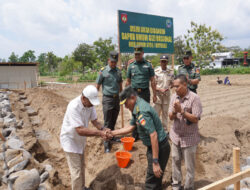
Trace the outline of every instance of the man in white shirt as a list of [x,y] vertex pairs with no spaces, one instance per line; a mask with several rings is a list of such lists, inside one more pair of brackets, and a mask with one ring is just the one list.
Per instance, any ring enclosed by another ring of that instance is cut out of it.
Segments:
[[[71,176],[72,190],[85,190],[89,189],[85,187],[85,180],[84,151],[87,136],[99,136],[105,139],[108,135],[108,129],[104,128],[98,121],[96,111],[94,106],[99,105],[98,92],[95,86],[89,84],[82,92],[82,94],[74,99],[68,104],[66,112],[64,118],[61,130],[60,139],[62,148],[65,152]],[[89,129],[88,126],[89,120],[98,129]]]

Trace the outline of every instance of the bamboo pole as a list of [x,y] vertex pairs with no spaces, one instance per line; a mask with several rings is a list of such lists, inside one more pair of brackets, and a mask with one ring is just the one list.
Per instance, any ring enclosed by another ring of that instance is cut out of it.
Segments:
[[[118,54],[119,52],[118,60],[118,64],[121,70],[122,73],[121,57],[120,46],[120,40],[119,25],[119,11],[117,11],[117,21],[118,35]],[[123,105],[120,106],[121,112],[121,116],[122,128],[124,128],[124,112]]]
[[[233,149],[233,166],[234,174],[238,173],[239,171],[240,173],[240,148],[236,147],[234,148]],[[240,190],[240,181],[239,181],[235,183],[234,186],[234,190]]]

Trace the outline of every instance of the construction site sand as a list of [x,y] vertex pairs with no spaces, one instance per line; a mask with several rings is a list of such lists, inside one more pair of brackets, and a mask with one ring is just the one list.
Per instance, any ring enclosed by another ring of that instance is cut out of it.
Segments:
[[[203,115],[199,124],[202,140],[198,148],[195,184],[195,188],[201,187],[231,174],[232,170],[232,148],[236,146],[241,148],[241,152],[242,164],[244,158],[250,155],[250,75],[231,75],[230,79],[233,85],[231,86],[217,85],[216,80],[217,76],[204,76],[199,86],[198,94],[200,95],[203,107]],[[70,175],[65,157],[60,145],[59,136],[63,118],[68,102],[75,97],[79,95],[87,83],[80,84],[52,85],[45,87],[26,90],[26,95],[31,102],[31,106],[39,111],[40,126],[34,129],[39,133],[44,134],[44,140],[39,141],[43,149],[46,163],[50,163],[58,172],[58,176],[59,180],[54,185],[53,189],[70,189]],[[85,152],[86,172],[86,185],[91,187],[95,190],[123,190],[143,189],[143,185],[145,181],[147,162],[145,153],[146,149],[140,141],[135,143],[132,152],[132,159],[127,168],[122,169],[118,168],[114,154],[118,150],[123,149],[121,144],[114,144],[111,153],[107,154],[103,154],[103,146],[101,138],[88,138]],[[171,181],[171,158],[165,171],[163,181],[165,189],[171,189],[170,185]],[[96,107],[99,120],[103,121],[102,105]],[[130,114],[125,108],[124,113],[125,125],[129,123]],[[121,118],[119,116],[116,128],[121,128]],[[101,93],[99,95],[101,99]]]

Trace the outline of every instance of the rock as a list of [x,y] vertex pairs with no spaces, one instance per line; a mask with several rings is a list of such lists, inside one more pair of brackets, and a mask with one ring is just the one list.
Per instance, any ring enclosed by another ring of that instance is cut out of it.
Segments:
[[25,175],[30,171],[26,170],[22,170],[11,174],[10,175],[8,179],[12,181],[12,182],[16,182],[14,181],[19,177],[23,175]]
[[29,116],[33,116],[37,115],[37,111],[35,111],[32,107],[28,106],[26,106],[26,109]]
[[2,134],[4,137],[8,137],[12,132],[14,129],[12,128],[6,128],[8,129],[3,129]]
[[6,145],[8,148],[13,149],[19,149],[23,147],[24,143],[24,142],[20,140],[15,138],[10,138],[12,139],[7,140]]
[[227,187],[226,186],[226,190],[234,190],[234,184],[231,185]]
[[29,161],[29,159],[27,159],[19,163],[11,168],[10,168],[9,172],[11,175],[11,173],[19,171],[24,169],[27,165]]
[[4,123],[4,119],[0,117],[0,128],[3,128],[4,124],[2,123]]
[[26,93],[23,91],[19,91],[18,94],[20,95],[24,95]]
[[7,112],[6,112],[2,110],[0,110],[0,117],[2,120],[3,123],[3,118],[7,116]]
[[33,116],[35,117],[31,117],[30,119],[32,126],[38,126],[40,123],[40,121],[38,116]]
[[17,190],[37,190],[39,186],[40,182],[40,177],[38,171],[35,169],[31,169],[33,170],[27,171],[29,172],[23,175],[18,177],[15,182],[14,185],[14,189]]
[[24,158],[22,154],[23,153],[20,154],[16,157],[9,161],[7,164],[8,167],[11,168],[24,160]]
[[250,165],[250,156],[246,158],[246,161],[247,165]]
[[24,95],[20,95],[19,98],[19,100],[23,100],[28,98]]
[[15,118],[11,118],[5,117],[4,120],[4,125],[7,127],[11,126],[13,123],[16,123],[16,119]]
[[30,101],[29,101],[26,99],[21,101],[24,105],[25,106],[29,106],[30,105]]
[[1,109],[8,107],[10,107],[10,103],[8,99],[7,101],[6,99],[0,102],[0,108],[3,108]]
[[250,165],[246,165],[246,166],[241,167],[241,171],[246,171],[244,170],[250,169]]
[[250,188],[250,177],[242,179],[243,184],[244,184],[248,187]]
[[46,171],[40,176],[40,183],[43,183],[47,178],[48,180],[49,174],[49,173],[50,172]]
[[7,149],[5,152],[0,154],[0,159],[3,160],[3,157],[5,153],[5,155],[6,162],[8,162],[14,158],[22,152],[19,150]]
[[11,112],[7,112],[6,116],[4,117],[9,118],[15,118],[15,115]]
[[46,181],[46,182],[40,184],[38,190],[51,190],[50,184]]
[[28,151],[24,150],[23,151],[23,155],[24,159],[30,159],[32,156]]
[[45,170],[49,172],[54,168],[49,164],[46,164],[45,166]]
[[21,129],[23,125],[23,120],[22,120],[18,121],[16,128],[17,127],[19,129]]

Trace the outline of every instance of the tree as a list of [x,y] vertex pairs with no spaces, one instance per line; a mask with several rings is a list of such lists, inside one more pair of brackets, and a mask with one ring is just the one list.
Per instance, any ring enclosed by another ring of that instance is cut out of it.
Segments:
[[35,54],[34,56],[35,51],[31,50],[29,50],[25,52],[24,53],[22,57],[20,57],[19,61],[24,63],[31,62],[35,62],[36,58]]
[[181,63],[182,59],[183,56],[186,49],[185,42],[182,37],[183,36],[177,36],[174,40],[174,51],[176,63],[177,64]]
[[93,68],[93,64],[96,60],[96,57],[95,52],[93,46],[89,45],[85,43],[80,43],[77,48],[74,50],[73,55],[74,60],[77,61],[81,62],[82,66],[82,72],[86,71],[85,70],[85,67]]
[[59,68],[60,72],[60,76],[64,76],[70,74],[72,76],[73,76],[73,72],[75,71],[79,71],[81,68],[81,62],[75,61],[72,56],[65,56],[60,64]]
[[48,51],[46,60],[48,67],[49,71],[52,72],[56,70],[58,65],[59,60],[60,61],[57,57],[53,52],[49,52]]
[[45,75],[48,71],[48,66],[46,62],[47,56],[47,54],[45,53],[41,53],[38,57],[37,61],[39,64],[39,71],[40,75]]
[[115,47],[115,46],[112,42],[112,37],[111,37],[107,39],[105,39],[99,38],[98,40],[94,42],[94,48],[97,55],[97,60],[98,58],[101,62],[106,64],[109,56],[109,52],[112,51],[114,51]]
[[191,21],[191,29],[187,29],[187,35],[184,35],[184,39],[186,40],[186,45],[187,49],[191,49],[193,54],[194,60],[200,67],[204,67],[210,63],[211,59],[211,54],[219,51],[221,47],[221,41],[225,38],[216,30],[212,30],[211,26],[208,26],[208,27],[204,24],[196,24],[195,22]]
[[18,55],[13,52],[12,52],[9,58],[8,57],[8,61],[13,63],[17,63],[19,59],[18,60]]

